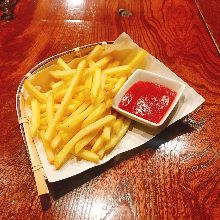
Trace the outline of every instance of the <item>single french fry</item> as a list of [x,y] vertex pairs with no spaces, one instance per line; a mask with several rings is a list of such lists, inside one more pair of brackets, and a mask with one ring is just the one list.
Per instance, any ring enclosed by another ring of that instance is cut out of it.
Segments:
[[92,106],[90,106],[84,111],[80,114],[79,115],[78,114],[76,118],[74,117],[67,121],[57,127],[57,129],[64,130],[69,130],[78,126],[79,126],[80,122],[81,124],[83,120],[93,111],[94,107],[95,106],[90,105]]
[[47,100],[46,106],[47,118],[47,124],[49,125],[51,123],[54,116],[55,111],[54,102],[54,96],[52,92],[50,92],[48,97]]
[[64,85],[64,81],[61,81],[61,80],[57,82],[51,82],[50,85],[51,89],[54,89],[62,85],[63,83]]
[[100,55],[104,50],[104,48],[100,45],[98,45],[94,47],[92,51],[88,54],[87,59],[88,60],[94,60],[95,61]]
[[71,78],[75,75],[73,74],[76,74],[76,69],[69,69],[67,70],[60,70],[50,71],[50,73],[55,79],[66,80]]
[[106,80],[106,84],[116,84],[118,82],[119,78],[107,77]]
[[116,134],[119,132],[122,126],[124,117],[122,116],[120,116],[113,124],[112,129],[113,127],[113,132]]
[[40,127],[40,104],[36,99],[32,99],[31,104],[32,115],[31,120],[31,125],[30,130],[31,132],[31,136],[34,137],[37,135],[38,128]]
[[117,93],[126,81],[128,79],[125,77],[121,77],[117,83],[115,85],[114,89],[112,90],[112,94],[114,95],[118,94]]
[[[111,129],[112,125],[113,127],[114,121],[112,121],[112,122],[104,126],[103,130],[100,134],[99,137],[97,137],[93,144],[91,144],[93,147],[93,149],[97,149],[97,146],[94,145],[98,145],[97,140],[98,139],[101,137],[102,137],[100,145],[101,144],[103,144],[103,142],[107,141],[110,139]],[[106,115],[110,115],[111,113],[111,109],[107,109],[106,111]],[[97,152],[99,151],[98,149]]]
[[73,69],[76,68],[77,68],[78,64],[84,59],[86,58],[84,57],[77,57],[75,58],[68,63],[68,66]]
[[[109,115],[102,118],[100,119],[86,127],[82,129],[66,144],[64,146],[60,152],[55,156],[54,162],[56,169],[59,169],[65,160],[68,155],[74,147],[76,143],[88,134],[101,128],[105,125],[109,123],[115,119],[115,117],[111,115]],[[79,153],[79,149],[75,148],[75,152],[76,154]]]
[[70,141],[71,138],[77,134],[80,130],[80,128],[77,128],[77,129],[66,131],[60,131],[61,135],[62,141],[63,146],[62,147],[69,141]]
[[105,151],[106,151],[110,150],[116,146],[125,134],[127,131],[129,127],[130,123],[131,120],[129,118],[125,118],[125,119],[120,130],[119,131],[119,132],[112,137],[111,138],[108,144],[106,145],[105,146]]
[[73,119],[78,115],[84,111],[89,105],[89,103],[85,102],[83,103],[74,111],[73,111],[71,115],[67,117],[64,121],[65,123],[69,123],[69,121]]
[[[87,135],[78,142],[76,143],[75,148],[79,149],[83,149],[86,145],[88,145],[91,140],[97,135],[99,131],[95,131]],[[73,148],[73,152],[71,151],[73,153],[75,153],[75,151]]]
[[102,135],[104,141],[109,141],[110,140],[111,132],[111,125],[108,125],[104,126],[104,127]]
[[104,114],[105,110],[106,110],[105,105],[104,103],[103,103],[99,105],[96,109],[95,108],[94,106],[93,109],[95,109],[90,115],[84,120],[81,127],[83,128],[94,122],[98,119]]
[[100,92],[103,93],[104,92],[104,88],[106,83],[106,78],[107,78],[106,74],[101,74],[101,79]]
[[51,143],[51,148],[54,150],[58,148],[62,142],[62,139],[61,132],[58,132],[58,133],[53,139]]
[[73,70],[67,65],[69,64],[66,64],[64,60],[62,58],[58,58],[57,62],[58,66],[59,66],[65,70]]
[[81,101],[79,101],[73,104],[68,105],[67,109],[66,110],[64,115],[69,115],[76,111],[83,102]]
[[67,81],[65,82],[61,85],[53,89],[52,90],[53,94],[54,92],[54,98],[55,102],[58,102],[62,100],[64,96],[67,91],[68,87],[69,88],[71,81]]
[[97,96],[98,96],[98,92],[101,84],[101,69],[97,68],[94,73],[94,77],[92,82],[91,95],[91,99],[93,103],[94,103]]
[[88,145],[91,146],[93,146],[95,143],[97,139],[98,139],[102,132],[98,131],[98,132],[95,136],[89,143]]
[[[82,103],[81,101],[75,100],[74,101],[74,102],[69,105],[68,106],[65,113],[69,114],[70,113],[74,112]],[[46,104],[41,104],[40,107],[41,114],[41,118],[45,117],[47,116],[46,111]],[[57,111],[57,110],[60,106],[60,104],[54,104],[54,108],[55,110],[53,111]]]
[[91,151],[96,153],[97,152],[103,147],[104,147],[104,141],[102,136],[101,134],[94,144],[91,150]]
[[45,140],[44,135],[45,135],[44,131],[40,131],[40,137],[42,141],[44,148],[45,152],[47,156],[48,161],[52,164],[54,161],[54,154],[52,150],[49,145],[49,143]]
[[77,68],[77,71],[75,75],[72,79],[71,83],[63,99],[62,100],[60,108],[57,111],[52,121],[48,127],[45,133],[45,139],[48,141],[50,141],[54,136],[56,132],[55,129],[58,123],[61,119],[64,114],[64,112],[67,108],[68,104],[70,103],[75,90],[86,66],[86,61],[84,60],[80,62]]
[[137,54],[132,60],[129,64],[131,67],[132,68],[134,69],[139,67],[141,64],[141,63],[145,62],[147,56],[147,52],[146,51],[142,49],[143,50],[140,50]]
[[77,100],[86,101],[90,102],[91,101],[90,98],[90,90],[88,89],[86,89],[82,91],[74,98]]
[[55,93],[61,91],[59,90],[67,89],[70,85],[71,81],[58,81],[63,83],[61,83],[61,84],[53,88],[52,87],[52,91],[55,95]]
[[36,99],[41,103],[46,103],[47,99],[46,95],[41,92],[33,86],[29,80],[25,80],[24,85],[24,87],[32,97]]
[[108,56],[104,57],[96,62],[94,66],[91,67],[93,68],[98,68],[102,69],[107,66],[107,65],[112,58],[111,56]]
[[124,76],[128,76],[126,75],[130,74],[131,70],[132,70],[130,66],[131,65],[124,65],[122,66],[114,67],[106,69],[105,69],[101,72],[104,73],[108,76],[114,77],[117,76],[123,77]]
[[99,160],[99,156],[95,153],[88,150],[82,149],[84,150],[82,150],[77,154],[75,154],[76,156],[82,159],[93,162],[97,163]]
[[90,74],[86,80],[85,83],[85,87],[89,89],[91,89],[92,83],[92,74]]

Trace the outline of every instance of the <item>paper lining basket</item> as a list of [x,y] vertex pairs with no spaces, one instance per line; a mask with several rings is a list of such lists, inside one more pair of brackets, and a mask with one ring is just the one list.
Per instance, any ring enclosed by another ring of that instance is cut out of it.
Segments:
[[[47,82],[46,74],[44,78],[44,69],[56,63],[57,58],[61,57],[67,62],[74,58],[83,56],[89,53],[95,45],[99,44],[104,45],[112,44],[111,47],[107,47],[108,53],[114,52],[115,49],[118,52],[122,51],[127,54],[135,50],[140,50],[141,48],[136,44],[132,40],[127,34],[123,33],[113,42],[96,43],[80,47],[58,54],[45,60],[37,65],[25,75],[18,88],[16,100],[16,104],[18,119],[21,127],[21,131],[29,154],[36,182],[38,194],[41,195],[49,192],[45,181],[46,177],[34,143],[30,135],[28,119],[27,115],[25,115],[24,106],[24,96],[22,92],[24,80],[33,76],[30,80],[37,80],[36,85],[41,81],[42,92],[48,85],[42,83]],[[154,72],[185,83],[186,87],[184,91],[183,96],[172,118],[168,123],[167,126],[181,119],[193,111],[204,102],[204,98],[201,96],[192,88],[162,63],[150,54],[148,54],[146,62],[147,66],[143,69]],[[121,153],[128,151],[145,143],[157,135],[162,130],[153,130],[149,128],[142,127],[134,124],[134,126],[127,133],[116,148],[109,154],[105,156],[99,165],[108,161],[115,156]],[[47,173],[47,178],[52,182],[58,181],[70,177],[68,172],[59,175],[46,167],[44,168]],[[78,173],[72,175],[75,175],[88,169],[89,168],[93,167],[93,165],[84,164],[83,166],[79,166]],[[42,154],[38,151],[44,164],[48,162],[44,154],[43,147],[42,148]],[[71,172],[74,173],[71,165],[67,166],[67,171],[71,170]],[[33,77],[37,72],[39,77]],[[83,163],[85,161],[79,161]]]
[[86,45],[69,50],[50,57],[43,61],[38,64],[27,73],[22,80],[18,87],[16,98],[16,107],[18,120],[20,127],[23,139],[28,152],[29,156],[31,162],[32,170],[34,174],[36,184],[38,193],[39,196],[45,194],[49,193],[47,185],[45,181],[46,180],[46,176],[39,157],[33,140],[32,139],[30,134],[29,123],[29,119],[25,112],[25,107],[24,98],[22,92],[24,81],[44,69],[55,63],[58,58],[61,57],[67,62],[76,57],[80,57],[85,55],[89,53],[96,45],[103,45],[103,47],[108,44],[112,44],[112,41],[97,43]]

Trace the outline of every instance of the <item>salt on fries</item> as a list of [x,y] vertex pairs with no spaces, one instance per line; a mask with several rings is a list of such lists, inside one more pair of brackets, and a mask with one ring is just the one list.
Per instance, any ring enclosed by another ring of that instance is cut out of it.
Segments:
[[54,165],[57,170],[70,158],[74,156],[80,159],[91,161],[96,163],[100,160],[116,146],[128,130],[131,119],[126,118],[111,110],[112,100],[122,86],[131,74],[133,69],[138,67],[146,57],[146,53],[143,49],[130,57],[130,61],[125,64],[123,61],[115,59],[112,55],[103,56],[104,48],[100,45],[96,45],[88,55],[81,58],[76,58],[68,63],[60,57],[57,61],[56,68],[45,73],[50,75],[49,88],[42,93],[40,84],[35,85],[29,80],[25,80],[24,87],[29,95],[27,104],[29,104],[32,112],[30,123],[31,134],[34,139],[37,135],[40,138],[45,150],[49,162]]

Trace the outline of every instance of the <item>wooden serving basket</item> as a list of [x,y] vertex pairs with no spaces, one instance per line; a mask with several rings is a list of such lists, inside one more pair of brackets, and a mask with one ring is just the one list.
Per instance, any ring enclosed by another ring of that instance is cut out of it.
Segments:
[[27,73],[22,80],[18,87],[16,97],[16,107],[18,120],[25,145],[27,149],[29,156],[31,162],[32,170],[34,174],[38,195],[48,194],[49,192],[46,182],[46,176],[39,157],[33,140],[30,134],[29,118],[26,114],[25,109],[25,102],[24,97],[22,93],[24,82],[27,78],[28,79],[34,75],[55,63],[58,58],[61,57],[67,62],[74,58],[83,56],[87,54],[98,44],[104,47],[108,44],[112,44],[114,42],[110,41],[108,42],[104,42],[91,44],[69,50],[53,56],[45,60],[38,64]]

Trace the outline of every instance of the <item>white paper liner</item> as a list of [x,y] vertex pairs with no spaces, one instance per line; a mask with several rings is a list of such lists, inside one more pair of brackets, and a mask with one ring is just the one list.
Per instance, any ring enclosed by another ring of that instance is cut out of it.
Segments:
[[[162,130],[157,128],[157,130],[147,127],[136,122],[133,122],[131,127],[124,137],[116,147],[97,164],[83,160],[79,160],[75,158],[69,161],[65,164],[58,170],[54,169],[56,168],[48,162],[43,146],[39,139],[35,139],[36,147],[41,161],[45,172],[49,182],[53,182],[57,181],[73,176],[82,172],[88,169],[107,162],[115,156],[121,153],[128,151],[141,145],[148,141],[158,134]],[[162,63],[154,57],[148,54],[146,67],[145,69],[179,81],[185,83],[186,86],[182,96],[176,107],[172,113],[172,117],[168,121],[167,126],[182,118],[193,111],[204,102],[204,98],[200,95],[192,88]],[[109,46],[108,47],[106,54],[111,52],[115,50],[126,50],[124,49],[138,50],[140,49],[131,39],[127,34],[123,33],[118,39],[116,39],[115,43]],[[29,110],[26,111],[30,114]]]

